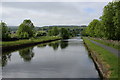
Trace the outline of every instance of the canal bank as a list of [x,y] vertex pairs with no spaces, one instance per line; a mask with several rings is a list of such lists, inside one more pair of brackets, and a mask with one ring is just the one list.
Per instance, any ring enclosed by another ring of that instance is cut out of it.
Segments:
[[62,37],[53,36],[49,36],[47,37],[43,37],[35,39],[23,40],[14,41],[2,42],[2,52],[11,51],[12,51],[26,47],[34,46],[35,45],[39,44],[46,43],[58,40],[62,39],[60,38]]
[[96,45],[90,41],[89,40],[88,38],[83,38],[85,46],[86,46],[89,52],[89,54],[92,58],[99,72],[101,77],[105,79],[112,78],[117,79],[118,77],[118,65],[119,67],[118,62],[118,57],[116,57],[116,56],[112,54],[108,51],[101,47],[97,45]]

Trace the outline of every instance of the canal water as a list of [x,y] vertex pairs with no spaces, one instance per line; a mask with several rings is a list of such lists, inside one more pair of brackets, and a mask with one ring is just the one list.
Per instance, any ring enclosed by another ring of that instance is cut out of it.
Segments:
[[67,39],[69,40],[56,41],[49,43],[42,44],[31,47],[29,47],[12,52],[3,53],[2,58],[2,66],[3,66],[2,70],[2,74],[3,78],[99,78],[99,75],[91,58],[89,57],[88,52],[83,43],[83,40],[78,37],[79,38]]

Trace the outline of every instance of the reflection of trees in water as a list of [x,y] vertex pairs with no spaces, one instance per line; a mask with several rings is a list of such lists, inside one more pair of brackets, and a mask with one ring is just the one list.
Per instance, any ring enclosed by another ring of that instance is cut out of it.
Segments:
[[57,50],[59,46],[59,42],[57,40],[56,42],[52,42],[48,44],[48,46],[53,47],[54,50]]
[[65,49],[68,45],[68,41],[55,41],[57,42],[52,42],[48,44],[51,48],[52,46],[54,50],[57,50],[60,44],[61,49]]
[[[32,50],[33,50],[33,47],[29,47],[31,48],[27,48],[20,50],[19,49],[19,54],[23,59],[25,61],[31,61],[31,60],[34,56],[34,54]],[[65,49],[68,45],[68,41],[54,41],[56,42],[52,42],[47,45],[53,47],[54,50],[57,50],[60,44],[61,49]],[[10,52],[8,53],[2,53],[1,57],[2,56],[1,60],[2,58],[1,62],[2,60],[1,64],[2,62],[2,66],[3,68],[6,64],[7,66],[8,59],[9,61],[11,57],[11,53]],[[42,44],[44,45],[40,45],[36,46],[41,48],[42,47],[46,47],[47,44]]]
[[[34,48],[24,48],[26,49],[19,50],[19,54],[24,60],[25,61],[30,61],[34,56],[34,54],[32,50]],[[6,66],[9,59],[10,61],[11,57],[11,54],[12,56],[11,52],[7,53],[2,53],[2,55],[0,57],[2,56],[1,60],[2,59],[1,61],[1,63],[2,67]]]
[[47,44],[41,44],[36,46],[39,48],[43,48],[47,46]]
[[23,59],[23,60],[27,62],[27,61],[31,61],[31,60],[34,56],[34,54],[32,50],[33,50],[33,46],[32,48],[27,48],[20,50],[19,49],[19,54]]
[[3,68],[6,64],[7,66],[8,59],[9,61],[11,57],[11,53],[3,53],[2,56],[2,66]]
[[68,41],[61,41],[60,44],[61,49],[66,49],[64,48],[68,47]]

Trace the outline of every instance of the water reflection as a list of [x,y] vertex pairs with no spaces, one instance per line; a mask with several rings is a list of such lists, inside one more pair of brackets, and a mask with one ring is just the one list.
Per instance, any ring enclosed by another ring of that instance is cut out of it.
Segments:
[[[31,61],[31,60],[34,56],[34,54],[32,50],[33,50],[33,47],[29,47],[31,48],[27,48],[20,50],[19,51],[19,57],[20,55],[22,59],[23,58],[24,61],[27,62]],[[10,61],[11,60],[11,56],[12,56],[11,52],[7,53],[2,53],[2,67],[6,66],[9,60]]]
[[19,54],[23,59],[26,63],[27,62],[31,61],[31,60],[34,56],[34,54],[32,50],[33,50],[33,47],[29,47],[31,48],[27,48],[20,50],[19,49]]
[[68,47],[68,41],[61,41],[60,45],[61,49],[66,49],[64,48]]
[[[71,39],[69,40],[57,41],[34,46],[32,47],[22,48],[24,49],[17,50],[14,52],[2,53],[3,58],[2,56],[3,64],[1,65],[5,66],[2,68],[2,76],[5,78],[92,78],[98,78],[98,75],[94,66],[94,64],[90,58],[89,59],[87,51],[85,48],[81,40],[79,39]],[[62,50],[63,49],[65,50]]]
[[[35,55],[33,51],[33,48],[35,47],[30,47],[26,48],[18,50],[19,55],[21,58],[21,60],[22,58],[24,62],[30,62],[34,56]],[[38,48],[45,48],[48,44],[48,46],[54,48],[52,49],[56,51],[57,50],[58,50],[59,45],[61,49],[64,49],[68,47],[68,41],[53,41],[55,42],[41,44],[37,45]],[[2,53],[2,67],[6,66],[8,62],[8,60],[10,60],[12,53],[13,52],[8,52],[6,53]]]
[[6,64],[7,65],[8,60],[10,60],[11,56],[11,54],[9,53],[4,53],[6,54],[2,54],[2,66],[3,68]]
[[39,48],[43,48],[47,46],[47,44],[41,44],[36,46]]
[[68,41],[63,41],[65,40],[61,41],[57,41],[49,43],[48,46],[53,47],[54,50],[57,50],[60,45],[61,50],[62,49],[64,49],[68,47]]
[[59,41],[54,41],[56,42],[52,42],[48,44],[48,46],[53,47],[54,50],[57,50],[59,46]]

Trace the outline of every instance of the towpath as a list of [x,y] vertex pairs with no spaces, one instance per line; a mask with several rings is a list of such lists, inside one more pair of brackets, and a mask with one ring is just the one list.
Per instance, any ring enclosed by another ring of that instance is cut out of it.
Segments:
[[97,42],[90,39],[87,40],[89,40],[93,43],[104,48],[105,49],[118,56],[119,58],[120,56],[120,50],[107,46],[103,44]]

